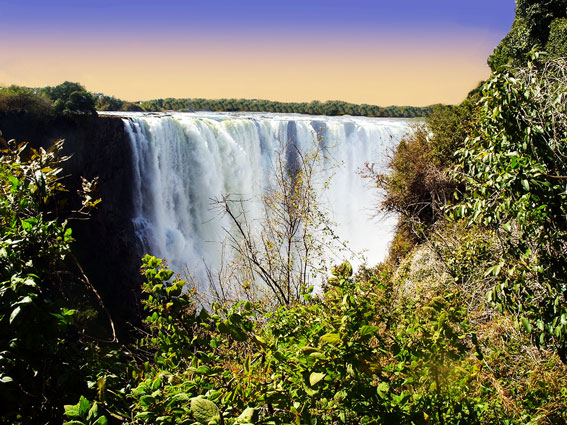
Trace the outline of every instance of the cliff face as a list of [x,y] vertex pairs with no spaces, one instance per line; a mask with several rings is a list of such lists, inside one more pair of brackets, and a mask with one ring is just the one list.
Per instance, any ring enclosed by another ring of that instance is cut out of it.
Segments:
[[99,178],[97,197],[103,199],[88,221],[75,221],[70,223],[75,237],[74,252],[81,263],[86,274],[98,290],[117,321],[122,322],[136,320],[138,313],[138,297],[141,278],[139,273],[140,251],[131,220],[132,206],[131,183],[132,179],[131,148],[122,120],[116,117],[77,116],[39,119],[27,114],[0,114],[0,128],[6,140],[28,141],[34,147],[48,147],[54,140],[65,139],[64,154],[73,156],[64,165],[65,178],[64,182],[69,192],[70,208],[78,208],[79,199],[75,194],[81,183],[81,175],[87,179]]

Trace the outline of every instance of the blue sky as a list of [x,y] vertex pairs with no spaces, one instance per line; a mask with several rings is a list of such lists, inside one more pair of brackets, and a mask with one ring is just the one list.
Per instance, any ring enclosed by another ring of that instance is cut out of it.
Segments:
[[230,32],[235,29],[247,30],[272,28],[282,31],[305,30],[310,31],[315,29],[327,32],[364,29],[374,32],[427,31],[442,32],[451,27],[490,30],[504,35],[509,29],[514,18],[514,0],[478,1],[416,0],[352,0],[348,1],[338,0],[211,0],[207,1],[153,0],[100,0],[96,1],[74,0],[41,1],[23,0],[2,0],[0,4],[2,12],[2,26],[14,29],[25,27],[27,31],[35,28],[48,29],[57,24],[72,27],[82,26],[85,31],[95,32],[103,28],[119,33],[127,30],[156,32],[167,31],[179,26],[184,30],[190,32],[197,30]]

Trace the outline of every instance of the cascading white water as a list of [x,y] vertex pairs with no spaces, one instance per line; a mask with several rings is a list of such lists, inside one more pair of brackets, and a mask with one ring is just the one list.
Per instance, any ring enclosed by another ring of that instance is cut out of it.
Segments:
[[[166,258],[170,267],[179,272],[188,267],[198,282],[205,282],[205,264],[214,269],[218,264],[226,228],[231,226],[212,207],[211,201],[229,193],[251,201],[260,199],[270,181],[277,155],[288,143],[293,143],[304,153],[321,143],[326,155],[320,171],[323,176],[333,174],[327,190],[322,191],[322,202],[331,210],[332,220],[337,223],[336,234],[355,252],[362,251],[370,264],[380,261],[386,254],[395,222],[392,218],[376,219],[376,198],[369,182],[360,176],[359,172],[366,162],[374,162],[378,170],[386,164],[388,153],[410,129],[410,121],[401,119],[375,119],[356,117],[317,117],[292,114],[178,113],[159,114],[121,113],[132,144],[134,172],[134,223],[145,250],[153,255]],[[263,215],[258,203],[250,202],[249,217],[258,218]],[[360,264],[360,259],[354,259],[353,263]]]

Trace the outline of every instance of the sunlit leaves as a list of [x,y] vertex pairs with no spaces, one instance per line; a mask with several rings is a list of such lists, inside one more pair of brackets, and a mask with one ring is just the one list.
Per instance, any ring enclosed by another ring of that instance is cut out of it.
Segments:
[[[508,69],[494,75],[483,87],[482,109],[478,137],[469,138],[464,149],[458,152],[459,164],[456,175],[466,186],[466,194],[453,209],[453,217],[466,218],[469,224],[480,224],[493,230],[501,242],[499,259],[485,272],[485,276],[493,276],[497,283],[489,295],[499,310],[507,310],[522,314],[521,322],[523,330],[536,333],[537,341],[554,345],[563,356],[567,355],[565,329],[557,323],[559,317],[567,311],[564,295],[567,278],[567,145],[567,110],[563,101],[567,93],[567,65],[563,59],[544,62],[534,60],[527,68],[515,70]],[[541,319],[546,326],[535,326]]]

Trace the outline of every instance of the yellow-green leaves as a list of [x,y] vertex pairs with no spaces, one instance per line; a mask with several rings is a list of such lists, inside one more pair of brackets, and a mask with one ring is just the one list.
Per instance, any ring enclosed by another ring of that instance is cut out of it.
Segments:
[[324,373],[316,372],[312,372],[309,377],[309,383],[312,387],[316,385],[318,383],[325,378],[326,374]]
[[330,333],[323,335],[319,340],[320,344],[327,344],[336,345],[340,343],[341,342],[340,335],[337,333]]

